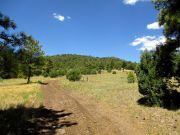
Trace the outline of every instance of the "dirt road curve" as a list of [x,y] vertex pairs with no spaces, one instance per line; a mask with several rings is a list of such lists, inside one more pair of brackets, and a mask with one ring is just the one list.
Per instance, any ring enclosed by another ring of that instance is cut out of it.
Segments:
[[[111,112],[108,112],[108,109],[106,109],[100,105],[95,100],[91,99],[88,97],[83,97],[80,94],[67,91],[64,90],[58,86],[59,82],[57,81],[49,81],[47,85],[42,85],[42,90],[44,94],[44,107],[54,112],[56,112],[56,122],[53,122],[54,118],[53,120],[49,122],[48,126],[52,126],[51,131],[53,128],[54,132],[49,132],[43,131],[43,134],[48,133],[48,134],[67,135],[116,135],[129,134],[128,132],[126,133],[122,130],[120,125],[119,124],[114,122],[109,116],[111,116]],[[134,134],[136,133],[134,132],[130,132]]]

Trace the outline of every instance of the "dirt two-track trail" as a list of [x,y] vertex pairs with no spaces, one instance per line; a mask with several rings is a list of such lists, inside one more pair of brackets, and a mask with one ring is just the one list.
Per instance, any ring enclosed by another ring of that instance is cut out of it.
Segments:
[[63,90],[59,85],[59,81],[49,81],[48,80],[47,85],[42,85],[42,89],[44,96],[44,107],[48,109],[54,110],[57,114],[56,123],[52,124],[53,123],[51,120],[51,126],[53,126],[54,132],[50,132],[47,134],[64,135],[126,135],[130,134],[134,135],[137,134],[141,134],[135,130],[131,129],[133,128],[125,129],[128,125],[120,125],[116,119],[117,118],[113,118],[113,115],[110,109],[109,109],[92,98],[83,96],[77,92],[72,92]]

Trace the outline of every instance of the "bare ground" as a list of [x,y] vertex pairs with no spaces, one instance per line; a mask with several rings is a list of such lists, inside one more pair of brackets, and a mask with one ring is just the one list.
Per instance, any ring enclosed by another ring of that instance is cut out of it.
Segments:
[[[138,130],[139,129],[137,125],[133,124],[124,117],[118,117],[121,115],[116,112],[113,112],[109,106],[107,104],[100,102],[97,101],[93,98],[82,95],[76,92],[64,91],[58,84],[60,83],[57,81],[49,81],[46,85],[42,85],[42,89],[44,96],[44,106],[45,108],[50,110],[54,110],[59,113],[55,124],[54,125],[52,120],[48,123],[45,124],[51,126],[54,128],[49,128],[54,131],[52,132],[48,131],[48,134],[67,135],[131,135],[131,134],[135,135],[139,135],[143,134],[143,132]],[[42,134],[46,134],[47,133],[44,128],[42,132]]]

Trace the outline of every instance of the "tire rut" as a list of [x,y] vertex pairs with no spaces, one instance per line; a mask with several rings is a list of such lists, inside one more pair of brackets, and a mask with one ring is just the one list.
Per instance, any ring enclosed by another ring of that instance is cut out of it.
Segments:
[[[44,106],[47,108],[52,109],[58,111],[64,110],[65,113],[66,111],[66,116],[62,118],[61,116],[59,119],[60,126],[67,122],[72,123],[76,123],[68,126],[66,125],[56,130],[56,134],[73,135],[121,135],[120,131],[110,119],[104,116],[99,117],[100,113],[97,112],[97,114],[91,112],[86,108],[91,107],[91,110],[95,110],[97,109],[95,105],[86,106],[82,105],[81,101],[76,99],[75,95],[71,95],[71,93],[60,88],[59,83],[58,81],[48,81],[48,85],[42,85],[42,90],[44,94]],[[91,101],[87,101],[90,103],[91,105]]]

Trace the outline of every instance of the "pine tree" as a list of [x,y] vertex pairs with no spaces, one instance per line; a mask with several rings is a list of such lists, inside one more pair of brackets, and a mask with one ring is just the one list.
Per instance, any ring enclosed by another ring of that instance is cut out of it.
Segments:
[[141,59],[140,63],[137,68],[136,72],[137,76],[139,91],[139,92],[147,98],[147,103],[150,105],[163,106],[164,104],[163,100],[166,93],[166,83],[164,82],[162,77],[160,77],[156,69],[157,62],[157,58],[154,52],[152,52],[144,51],[142,55],[141,54]]

